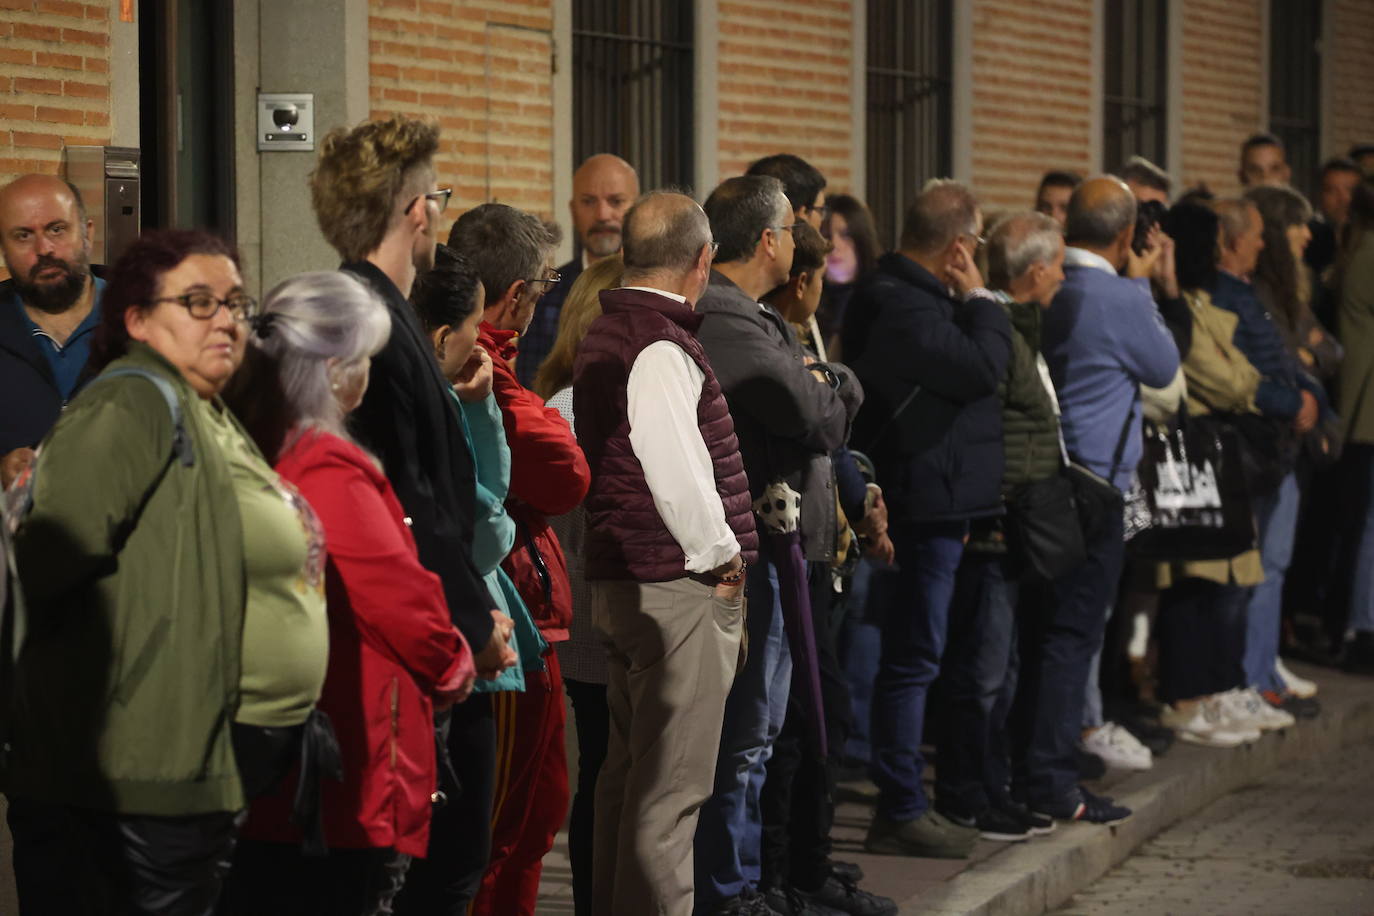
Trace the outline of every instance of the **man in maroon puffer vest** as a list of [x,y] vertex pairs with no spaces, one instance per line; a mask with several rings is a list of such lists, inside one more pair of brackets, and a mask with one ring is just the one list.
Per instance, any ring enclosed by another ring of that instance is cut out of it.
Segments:
[[685,195],[654,191],[635,205],[624,218],[624,287],[601,293],[603,314],[591,326],[579,350],[573,379],[577,435],[593,474],[587,500],[586,573],[591,587],[593,623],[609,646],[610,738],[597,785],[593,893],[595,913],[691,914],[693,906],[693,840],[699,809],[711,793],[725,702],[740,657],[744,610],[744,569],[758,551],[748,486],[729,409],[695,332],[701,320],[692,307],[706,286],[714,251],[708,219],[698,205]]

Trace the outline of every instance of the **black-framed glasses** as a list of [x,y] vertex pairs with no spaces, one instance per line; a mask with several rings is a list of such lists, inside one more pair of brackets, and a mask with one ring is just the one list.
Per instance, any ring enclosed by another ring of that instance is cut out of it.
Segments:
[[831,208],[827,205],[822,205],[820,206],[813,206],[808,208],[809,212],[819,213],[823,222],[831,213]]
[[178,296],[162,297],[151,300],[151,304],[166,302],[174,302],[187,309],[192,317],[201,320],[208,320],[217,315],[221,307],[226,307],[237,321],[249,321],[257,315],[258,303],[254,298],[243,292],[233,293],[223,299],[216,297],[206,290],[185,293]]
[[415,203],[422,199],[435,202],[438,212],[443,213],[453,193],[453,188],[445,187],[424,194],[412,200],[407,206],[404,212],[407,216],[415,204]]
[[550,271],[548,277],[529,279],[525,282],[532,284],[542,284],[541,292],[546,292],[558,284],[562,278],[560,273],[556,271]]

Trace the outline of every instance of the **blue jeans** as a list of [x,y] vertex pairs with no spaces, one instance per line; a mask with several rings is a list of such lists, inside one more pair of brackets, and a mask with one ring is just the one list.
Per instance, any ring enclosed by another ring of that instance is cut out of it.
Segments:
[[708,913],[749,887],[756,887],[760,877],[762,821],[759,799],[773,744],[783,725],[791,681],[791,660],[783,623],[777,571],[767,554],[767,544],[761,547],[759,562],[748,570],[746,578],[748,648],[746,660],[737,675],[727,698],[712,797],[702,806],[694,840],[695,872],[695,913]]
[[1276,672],[1280,635],[1280,626],[1284,580],[1292,555],[1300,498],[1296,475],[1289,473],[1276,491],[1257,500],[1255,507],[1264,580],[1251,591],[1247,609],[1244,667],[1246,683],[1261,690],[1283,691],[1284,687]]
[[1124,560],[1123,525],[1118,516],[1097,543],[1089,545],[1086,563],[1053,583],[1047,598],[1031,613],[1021,615],[1020,693],[1016,711],[1017,787],[1028,803],[1057,801],[1075,790],[1079,778],[1074,752],[1079,741],[1085,706],[1085,687],[1095,654],[1102,650],[1107,608],[1116,596]]
[[1363,521],[1357,547],[1347,626],[1347,631],[1366,632],[1374,631],[1374,449],[1367,452],[1361,450],[1365,463],[1361,470],[1367,490],[1363,510]]
[[859,561],[851,581],[846,614],[842,621],[839,642],[840,661],[848,687],[851,700],[852,727],[843,750],[844,757],[861,764],[867,764],[871,758],[871,706],[874,684],[877,674],[881,642],[881,623],[892,601],[897,574],[895,568],[879,565],[879,561],[863,555]]
[[880,791],[877,813],[891,821],[910,821],[923,815],[930,805],[922,783],[924,761],[920,752],[928,690],[938,675],[945,646],[950,606],[968,524],[963,521],[905,525],[889,531],[896,549],[900,592],[907,604],[890,607],[883,623],[881,653],[872,706],[873,778]]
[[995,753],[1005,754],[1005,742],[1001,740],[1010,699],[1007,684],[1015,682],[1015,611],[1019,582],[1006,576],[1006,557],[994,554],[967,553],[959,566],[948,628],[948,643],[942,664],[938,738],[939,763],[934,789],[941,805],[947,805],[962,814],[976,815],[987,809],[995,798],[1006,796],[1006,760],[993,760]]

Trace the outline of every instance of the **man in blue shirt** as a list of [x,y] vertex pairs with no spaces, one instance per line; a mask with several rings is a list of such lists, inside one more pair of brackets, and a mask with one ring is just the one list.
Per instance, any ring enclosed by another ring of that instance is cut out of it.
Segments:
[[29,452],[45,435],[76,388],[85,366],[99,316],[98,302],[105,283],[94,276],[89,262],[93,227],[77,189],[55,176],[28,174],[0,189],[0,252],[11,278],[0,284],[0,390],[6,393],[0,401],[0,482],[6,483],[26,463]]
[[[1071,196],[1066,223],[1065,282],[1045,316],[1041,343],[1062,411],[1062,431],[1067,450],[1076,461],[1126,491],[1142,453],[1140,385],[1165,388],[1179,369],[1179,353],[1153,301],[1148,279],[1165,250],[1158,243],[1139,256],[1132,251],[1137,203],[1126,185],[1114,176],[1086,180]],[[1122,519],[1118,515],[1099,539],[1088,545],[1088,559],[1080,568],[1055,581],[1048,605],[1025,616],[1021,679],[1026,696],[1035,698],[1018,724],[1016,787],[1034,812],[1066,820],[1117,823],[1132,812],[1080,787],[1074,753],[1083,719],[1084,690],[1093,657],[1101,647],[1108,610],[1115,602],[1124,556]]]

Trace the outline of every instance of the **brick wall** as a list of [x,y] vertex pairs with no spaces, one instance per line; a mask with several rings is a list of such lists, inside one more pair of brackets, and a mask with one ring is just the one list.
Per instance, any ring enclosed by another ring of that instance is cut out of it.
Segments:
[[851,127],[852,3],[847,0],[720,0],[718,50],[719,174],[722,179],[742,173],[752,161],[777,152],[792,152],[809,161],[826,175],[831,191],[850,190],[853,182],[850,155],[855,139]]
[[430,0],[370,0],[370,96],[372,117],[385,117],[393,113],[437,117],[442,129],[440,153],[436,161],[438,182],[456,190],[439,237],[446,238],[451,220],[480,202],[494,200],[534,212],[547,219],[553,214],[551,0],[461,0],[447,3]]
[[972,97],[972,185],[986,209],[1030,207],[1041,174],[1048,169],[1067,169],[1083,174],[1094,169],[1091,160],[1092,0],[1059,0],[1032,5],[1014,0],[978,0],[973,12]]
[[1183,107],[1182,118],[1182,164],[1173,168],[1176,180],[1187,188],[1204,181],[1215,193],[1229,195],[1240,192],[1238,177],[1239,147],[1246,137],[1267,125],[1262,86],[1262,65],[1264,58],[1261,5],[1255,0],[1190,0],[1182,5],[1184,18],[1181,69]]
[[109,3],[86,4],[59,0],[0,0],[0,186],[26,172],[58,173],[63,145],[106,145],[110,139],[109,28]]
[[1334,19],[1331,30],[1332,42],[1328,49],[1327,72],[1331,80],[1330,115],[1333,123],[1327,134],[1332,145],[1328,153],[1343,155],[1354,143],[1374,143],[1374,5],[1367,0],[1328,0],[1327,14]]

